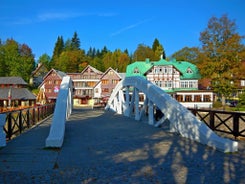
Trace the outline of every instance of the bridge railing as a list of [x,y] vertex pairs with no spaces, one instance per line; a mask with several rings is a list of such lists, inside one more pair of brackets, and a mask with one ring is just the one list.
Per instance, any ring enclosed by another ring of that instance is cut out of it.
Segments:
[[218,110],[202,109],[188,108],[195,116],[203,122],[211,129],[214,131],[224,133],[229,135],[234,136],[235,139],[239,137],[245,137],[245,112],[231,112]]
[[2,113],[0,113],[0,135],[1,133],[0,140],[0,146],[4,146],[6,145],[6,141],[10,140],[15,137],[21,134],[21,133],[37,124],[40,121],[46,118],[54,112],[54,108],[55,104],[46,104],[48,105],[36,106],[29,108],[25,108],[20,110],[16,110]]
[[49,134],[47,138],[46,139],[46,147],[61,147],[63,143],[65,131],[65,124],[72,111],[73,106],[73,102],[72,98],[73,94],[73,85],[70,77],[69,76],[65,76],[62,80],[60,87],[60,88],[56,101],[55,109]]
[[[106,106],[106,110],[111,110],[120,114],[130,117],[134,116],[136,120],[140,120],[147,111],[148,121],[149,125],[159,126],[168,120],[169,124],[169,132],[176,132],[182,136],[199,142],[219,150],[223,152],[234,152],[238,151],[238,142],[236,141],[225,138],[219,136],[210,129],[207,125],[203,123],[186,108],[166,93],[160,88],[142,77],[127,77],[118,83],[111,95]],[[154,108],[158,108],[158,110],[164,115],[155,123],[154,116]],[[145,96],[143,106],[139,102],[139,94],[143,92]],[[129,94],[129,89],[133,89],[131,99]]]

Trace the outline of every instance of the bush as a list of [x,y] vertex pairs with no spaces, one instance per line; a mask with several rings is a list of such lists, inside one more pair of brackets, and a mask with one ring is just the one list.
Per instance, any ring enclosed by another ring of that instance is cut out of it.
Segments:
[[222,102],[221,101],[217,101],[213,103],[213,108],[221,108],[222,106]]

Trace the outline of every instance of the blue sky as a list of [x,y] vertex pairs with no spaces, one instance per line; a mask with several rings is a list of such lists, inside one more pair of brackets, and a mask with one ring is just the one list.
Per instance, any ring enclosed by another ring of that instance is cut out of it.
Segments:
[[189,47],[200,46],[199,38],[200,34],[207,26],[209,20],[213,15],[219,18],[226,13],[230,20],[235,20],[237,26],[237,30],[240,35],[245,35],[245,0],[145,0],[138,1],[128,0],[103,0],[105,1],[97,0],[34,0],[0,0],[0,39],[4,41],[8,38],[12,38],[21,44],[26,43],[31,49],[37,60],[42,54],[46,53],[50,56],[52,56],[53,49],[58,36],[63,36],[64,41],[72,37],[75,31],[77,32],[81,42],[81,48],[87,51],[91,46],[101,50],[105,45],[111,51],[118,49],[124,50],[127,48],[130,53],[134,52],[139,44],[144,44],[151,47],[156,37],[164,47],[166,55],[170,55],[186,46]]

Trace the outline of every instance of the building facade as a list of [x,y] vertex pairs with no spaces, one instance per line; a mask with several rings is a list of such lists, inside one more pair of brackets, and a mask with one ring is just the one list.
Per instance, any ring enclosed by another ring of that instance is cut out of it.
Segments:
[[74,88],[74,103],[75,105],[84,104],[88,104],[88,101],[94,97],[94,88],[98,82],[99,82],[101,77],[103,74],[104,73],[100,71],[93,67],[89,65],[80,73],[69,73],[66,75],[70,76],[73,82]]
[[52,69],[44,76],[43,81],[40,85],[39,88],[40,90],[38,96],[46,99],[38,99],[38,102],[41,103],[42,103],[43,100],[47,101],[47,103],[55,102],[60,88],[60,85],[64,76],[66,76],[67,75],[63,72],[53,69]]
[[125,73],[119,73],[115,70],[113,68],[109,67],[103,74],[100,79],[100,80],[96,85],[94,88],[94,97],[95,99],[99,99],[104,103],[106,103],[110,96],[113,90],[118,83],[120,81],[125,77]]
[[151,62],[148,58],[145,61],[138,61],[131,64],[127,66],[126,76],[141,76],[152,82],[154,84],[158,86],[173,97],[182,104],[187,107],[196,108],[211,108],[214,98],[213,91],[209,90],[198,90],[198,81],[201,77],[197,68],[194,64],[184,61],[175,61],[177,60],[167,61],[163,59],[156,61]]
[[27,88],[27,84],[28,85],[21,77],[0,77],[0,107],[1,109],[9,107],[32,106],[36,104],[36,96],[31,93]]
[[30,84],[35,87],[38,87],[43,81],[43,79],[48,72],[49,72],[47,68],[43,65],[45,64],[40,63],[36,66],[38,67],[32,72],[30,79]]

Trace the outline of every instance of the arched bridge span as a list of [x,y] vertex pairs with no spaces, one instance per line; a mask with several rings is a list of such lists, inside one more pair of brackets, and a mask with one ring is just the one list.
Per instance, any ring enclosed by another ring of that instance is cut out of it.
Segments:
[[[223,152],[234,152],[238,151],[238,142],[229,139],[223,138],[219,136],[215,133],[204,123],[199,120],[186,108],[166,93],[160,88],[142,77],[127,77],[118,83],[111,95],[108,101],[106,108],[107,110],[111,110],[129,117],[133,116],[135,120],[139,120],[147,113],[148,118],[148,122],[150,125],[159,126],[167,120],[170,122],[170,131],[179,133],[181,136],[197,141],[201,143],[215,148]],[[155,109],[158,109],[163,115],[157,122],[154,117]],[[143,102],[140,102],[140,96],[144,96]]]

